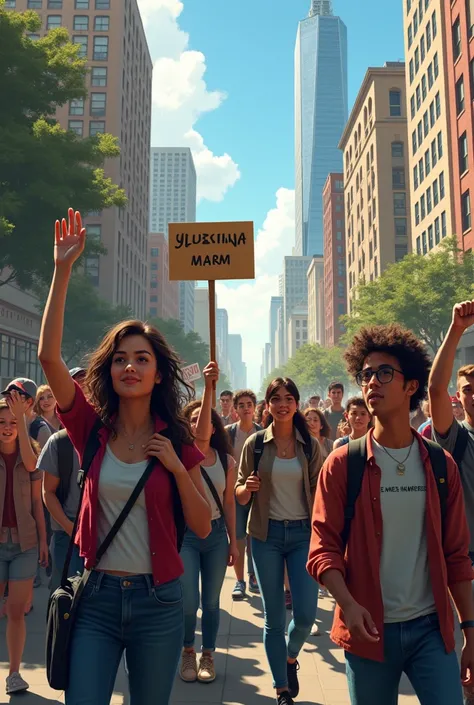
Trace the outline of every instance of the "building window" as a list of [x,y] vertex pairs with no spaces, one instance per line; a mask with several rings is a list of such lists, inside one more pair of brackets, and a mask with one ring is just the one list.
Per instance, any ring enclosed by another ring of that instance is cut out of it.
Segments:
[[406,218],[396,218],[394,219],[395,225],[395,234],[398,236],[406,236],[407,234],[407,222]]
[[49,15],[47,18],[47,30],[50,30],[55,29],[61,27],[62,20],[62,16],[60,15]]
[[28,9],[41,9],[42,7],[42,0],[28,0],[28,1],[27,5]]
[[418,47],[417,49],[416,47],[414,55],[415,63],[415,75],[418,73],[420,64],[419,51]]
[[434,168],[437,162],[437,148],[436,139],[432,141],[431,146],[431,159],[433,168]]
[[108,60],[108,52],[109,38],[101,36],[95,36],[93,46],[93,60],[99,61],[100,60]]
[[94,20],[94,31],[98,31],[101,32],[105,31],[109,31],[110,20],[110,16],[96,16]]
[[89,126],[89,135],[92,136],[99,134],[105,133],[105,121],[95,121],[91,120]]
[[28,39],[32,41],[37,41],[40,39],[40,35],[35,33],[31,33],[27,35]]
[[69,120],[68,127],[69,130],[75,132],[75,134],[81,137],[83,136],[83,121],[81,120]]
[[417,149],[417,134],[415,129],[412,134],[412,153],[413,155],[416,153]]
[[432,32],[433,40],[437,35],[437,20],[436,11],[434,11],[432,17]]
[[435,179],[432,186],[433,194],[433,203],[435,208],[438,203],[439,201],[439,192],[438,181],[439,180]]
[[427,214],[430,214],[432,210],[432,199],[431,188],[426,189],[426,200]]
[[420,109],[421,105],[421,94],[420,85],[418,85],[416,89],[416,103],[417,109]]
[[438,152],[438,158],[441,159],[443,155],[443,147],[442,136],[442,132],[439,132],[437,136]]
[[151,257],[158,257],[159,255],[159,248],[155,247],[154,247],[152,248],[151,249]]
[[433,248],[433,227],[431,224],[428,228],[428,246],[429,250],[432,250]]
[[428,21],[428,23],[426,27],[426,37],[427,51],[429,51],[431,46],[432,39],[431,34],[431,25]]
[[75,9],[78,10],[89,10],[89,0],[75,0]]
[[421,83],[422,91],[422,98],[423,102],[426,98],[427,96],[427,84],[426,75],[423,75]]
[[414,96],[411,96],[410,102],[411,108],[411,116],[412,120],[414,118],[416,113],[415,98]]
[[402,167],[392,167],[392,189],[405,189],[405,169]]
[[402,113],[401,112],[401,91],[397,89],[394,89],[389,91],[390,111],[390,117],[400,117]]
[[414,189],[416,190],[418,187],[418,165],[416,164],[413,169],[413,175]]
[[394,193],[393,196],[394,211],[394,215],[398,216],[402,216],[406,215],[406,193]]
[[446,221],[446,213],[444,210],[441,214],[441,234],[442,238],[446,237],[447,232]]
[[441,172],[439,176],[439,183],[440,199],[443,199],[445,195],[445,187],[444,176],[444,172]]
[[415,223],[417,226],[420,222],[420,215],[419,204],[418,201],[415,205]]
[[79,98],[70,101],[70,105],[69,112],[70,115],[76,115],[80,116],[84,115],[84,100],[83,98]]
[[462,220],[462,225],[463,233],[471,228],[471,220],[470,197],[470,193],[468,189],[467,191],[463,193],[461,198]]
[[418,124],[417,130],[418,132],[418,144],[420,147],[423,140],[423,125],[421,119]]
[[420,54],[421,62],[423,62],[426,56],[425,38],[424,35],[421,37],[420,44]]
[[412,0],[407,0],[406,5],[406,10],[407,16],[411,10]]
[[395,261],[397,262],[402,260],[408,253],[408,245],[406,244],[395,244]]
[[414,68],[413,59],[411,59],[409,63],[409,70],[410,80],[410,84],[412,84],[414,79]]
[[425,254],[427,253],[427,244],[426,231],[423,231],[422,236],[422,253]]
[[436,52],[433,57],[434,75],[434,76],[436,80],[439,74],[439,70],[438,53]]
[[415,11],[413,19],[413,26],[414,36],[416,36],[418,29],[418,11],[416,8]]
[[106,93],[100,93],[92,92],[90,96],[91,97],[90,108],[90,116],[104,116],[106,113]]
[[98,10],[109,10],[110,8],[110,0],[95,0],[95,9]]
[[408,28],[408,47],[409,49],[412,45],[413,41],[413,31],[411,23]]
[[419,235],[416,239],[416,248],[417,254],[421,255],[421,239]]
[[430,122],[430,127],[432,128],[434,125],[436,120],[435,113],[435,106],[434,101],[432,101],[429,108]]
[[467,25],[468,37],[471,38],[474,34],[474,0],[466,0],[466,13]]
[[435,234],[435,245],[438,245],[440,241],[440,220],[438,216],[435,220],[434,226]]
[[93,285],[98,286],[99,282],[99,256],[95,255],[91,255],[85,258],[85,273]]
[[465,131],[460,137],[458,141],[459,155],[459,167],[461,175],[468,170],[468,145],[467,134]]
[[53,9],[57,10],[63,8],[63,0],[48,0],[48,9]]
[[73,27],[74,31],[88,31],[89,27],[89,17],[87,16],[83,16],[75,15],[74,18],[73,23]]
[[420,203],[421,219],[422,220],[425,218],[426,214],[426,204],[425,195],[423,194],[420,199]]
[[419,175],[419,179],[420,185],[424,180],[424,164],[423,159],[424,158],[420,159],[418,165]]
[[436,117],[439,118],[441,114],[441,108],[440,93],[438,92],[435,97],[435,101]]
[[430,153],[429,148],[427,151],[426,149],[424,160],[425,158],[425,172],[426,176],[428,176],[430,172],[431,168],[430,161]]
[[457,114],[459,115],[465,108],[465,103],[464,80],[462,74],[459,79],[456,83],[456,88],[455,86],[456,94],[456,100]]
[[392,154],[392,158],[403,158],[404,156],[404,146],[403,142],[392,142],[391,148]]
[[452,27],[452,34],[453,50],[454,62],[458,59],[461,53],[461,33],[460,18],[458,17],[454,23]]
[[434,83],[433,66],[431,62],[428,67],[428,88],[431,89]]
[[427,137],[429,130],[429,120],[428,111],[425,111],[423,118],[424,137]]
[[5,8],[8,9],[15,9],[16,7],[16,0],[6,0],[5,3]]
[[91,74],[91,85],[94,87],[103,87],[107,86],[107,71],[108,71],[107,67],[92,67]]
[[79,45],[79,50],[78,54],[80,58],[86,58],[88,51],[88,36],[83,36],[79,35],[77,36],[73,36],[73,43]]
[[157,295],[151,295],[150,298],[150,302],[155,303],[159,302],[158,301],[158,299]]

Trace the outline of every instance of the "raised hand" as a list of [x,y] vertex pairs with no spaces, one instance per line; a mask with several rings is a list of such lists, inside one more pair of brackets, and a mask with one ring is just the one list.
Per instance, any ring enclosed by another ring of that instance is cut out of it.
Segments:
[[474,300],[459,303],[455,305],[453,309],[452,324],[455,328],[465,330],[474,324]]
[[27,409],[29,405],[25,397],[20,395],[17,390],[12,390],[6,397],[7,403],[11,412],[16,419],[21,419],[26,413]]
[[217,362],[209,362],[207,366],[203,369],[203,374],[206,387],[212,388],[217,382],[219,378],[219,368]]
[[64,217],[61,222],[58,219],[55,224],[55,236],[54,259],[56,267],[71,267],[84,251],[86,235],[86,230],[82,225],[82,219],[80,213],[70,208],[68,211],[68,223]]

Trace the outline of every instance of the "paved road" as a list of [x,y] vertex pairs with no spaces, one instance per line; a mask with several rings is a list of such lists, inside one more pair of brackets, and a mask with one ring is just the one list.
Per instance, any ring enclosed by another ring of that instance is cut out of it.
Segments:
[[[262,612],[260,599],[254,596],[242,603],[233,603],[230,594],[233,584],[232,574],[229,570],[223,590],[221,626],[216,657],[218,677],[215,683],[208,685],[184,683],[177,679],[171,705],[271,705],[275,703],[270,676],[262,642]],[[327,632],[331,623],[333,603],[328,597],[320,601],[319,615],[321,636],[311,637],[300,655],[300,677],[301,689],[297,705],[349,705],[342,651],[330,642]],[[30,684],[30,691],[27,695],[9,697],[4,694],[4,680],[7,674],[5,635],[5,619],[0,624],[0,703],[14,703],[18,705],[50,705],[64,702],[62,695],[50,689],[47,684],[44,668],[44,618],[47,595],[46,588],[35,590],[35,608],[27,620],[28,635],[22,674]],[[128,705],[126,678],[123,673],[119,673],[112,705]],[[407,682],[403,680],[399,705],[415,705],[418,701]]]

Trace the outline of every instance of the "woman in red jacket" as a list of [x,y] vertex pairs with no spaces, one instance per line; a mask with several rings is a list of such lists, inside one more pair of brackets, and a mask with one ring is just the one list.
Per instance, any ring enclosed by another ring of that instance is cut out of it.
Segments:
[[[71,644],[69,685],[66,691],[66,704],[71,705],[107,705],[111,698],[118,666],[124,649],[127,655],[131,705],[166,705],[169,700],[183,642],[184,620],[180,577],[184,569],[178,551],[175,492],[178,491],[186,525],[199,537],[205,538],[211,530],[211,510],[206,498],[200,472],[201,452],[194,446],[188,425],[180,412],[185,384],[180,372],[179,361],[158,330],[140,321],[128,321],[118,324],[108,333],[91,357],[86,380],[88,400],[73,379],[60,355],[65,303],[72,266],[84,250],[85,234],[80,215],[69,210],[69,221],[56,222],[54,275],[43,318],[39,349],[39,357],[49,384],[58,404],[60,418],[82,460],[89,436],[100,420],[102,426],[98,432],[99,447],[86,477],[76,539],[87,568],[93,569],[81,598]],[[96,559],[97,549],[107,536],[151,458],[156,459],[154,468],[142,492],[123,525],[98,565]]]

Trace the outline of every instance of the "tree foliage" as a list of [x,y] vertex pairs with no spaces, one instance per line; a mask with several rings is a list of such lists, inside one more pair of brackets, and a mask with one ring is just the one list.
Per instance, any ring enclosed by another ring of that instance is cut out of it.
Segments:
[[126,203],[125,193],[105,177],[103,168],[106,158],[115,158],[120,154],[117,139],[108,134],[83,139],[61,127],[54,118],[57,109],[73,99],[86,97],[86,61],[78,56],[79,47],[70,42],[67,30],[60,28],[51,31],[42,39],[33,42],[26,33],[39,31],[40,19],[34,11],[20,12],[6,11],[0,2],[0,95],[4,97],[0,102],[0,271],[4,271],[0,285],[15,279],[22,288],[29,288],[36,279],[48,280],[52,266],[51,256],[54,220],[72,206],[84,213]]
[[410,254],[400,261],[389,266],[377,280],[367,283],[362,283],[357,287],[351,314],[341,318],[346,328],[345,341],[349,342],[361,326],[397,322],[410,329],[425,342],[434,354],[438,350],[450,323],[453,305],[457,302],[472,298],[474,293],[473,279],[474,271],[474,260],[472,252],[463,252],[458,248],[455,237],[444,240],[437,250],[427,255]]
[[167,341],[181,359],[184,365],[192,364],[197,362],[202,370],[209,363],[209,348],[196,331],[185,332],[179,320],[171,319],[151,318],[150,323],[155,326],[163,334]]
[[267,387],[275,377],[290,377],[298,386],[302,399],[317,393],[323,397],[327,396],[327,388],[332,381],[339,381],[348,387],[349,381],[343,357],[343,352],[340,347],[326,348],[316,344],[306,344],[300,348],[292,358],[284,366],[272,371],[263,382],[260,394],[263,398]]

